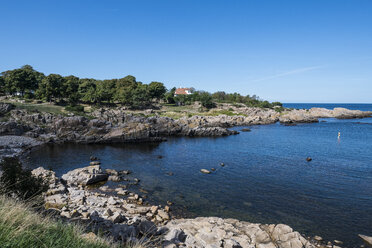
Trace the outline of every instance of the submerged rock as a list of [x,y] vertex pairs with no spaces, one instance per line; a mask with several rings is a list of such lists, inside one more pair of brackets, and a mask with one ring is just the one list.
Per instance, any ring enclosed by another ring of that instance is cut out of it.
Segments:
[[98,159],[98,158],[94,156],[90,156],[90,160],[93,161],[97,161]]

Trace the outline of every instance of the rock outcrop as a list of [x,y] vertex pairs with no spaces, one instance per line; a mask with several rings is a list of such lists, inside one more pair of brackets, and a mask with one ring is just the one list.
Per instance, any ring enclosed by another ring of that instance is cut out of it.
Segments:
[[69,220],[79,220],[88,224],[91,229],[98,230],[104,230],[117,241],[133,241],[147,235],[152,236],[158,232],[158,228],[155,224],[162,223],[170,218],[168,212],[158,206],[145,205],[142,198],[136,194],[120,189],[125,193],[121,194],[115,194],[117,191],[104,186],[100,188],[91,188],[87,187],[92,181],[92,179],[99,181],[97,175],[103,174],[100,168],[89,166],[71,171],[63,175],[62,180],[57,177],[54,172],[40,167],[32,171],[33,175],[44,178],[49,184],[49,189],[45,194],[44,199],[46,208],[58,212],[60,216]]
[[7,135],[7,134],[28,136],[36,138],[41,141],[46,142],[65,143],[63,142],[86,143],[101,143],[134,142],[161,141],[168,136],[222,136],[234,134],[238,132],[221,127],[212,125],[208,126],[186,125],[188,124],[165,117],[150,117],[136,116],[132,114],[124,114],[120,119],[109,118],[114,122],[100,118],[90,120],[81,116],[74,116],[68,117],[58,116],[47,113],[29,113],[23,110],[12,110],[10,113],[10,120],[6,122],[0,122],[0,135]]
[[280,115],[279,120],[282,123],[305,123],[318,122],[318,118],[329,118],[346,119],[372,117],[372,112],[370,111],[351,110],[343,108],[335,108],[331,110],[323,108],[312,108],[307,110],[305,109],[299,109],[301,110],[296,109],[289,111],[285,111]]
[[65,116],[55,115],[48,113],[30,113],[25,110],[13,109],[7,105],[3,107],[8,112],[6,121],[0,122],[0,135],[12,135],[32,137],[43,143],[63,143],[67,142],[80,143],[113,143],[136,142],[157,142],[165,140],[169,136],[223,136],[237,134],[237,131],[228,129],[229,127],[267,124],[271,124],[279,121],[284,124],[288,124],[317,122],[319,118],[360,118],[372,116],[372,112],[367,112],[337,108],[331,110],[320,108],[313,108],[309,110],[286,110],[280,113],[271,109],[249,108],[235,108],[236,115],[201,116],[183,117],[179,119],[173,119],[168,117],[154,116],[145,116],[129,114],[123,109],[101,109],[97,110],[92,113],[94,119],[89,119],[82,116]]
[[[288,226],[283,224],[273,225],[263,225],[240,221],[233,219],[224,219],[213,217],[201,217],[194,219],[171,219],[170,207],[151,206],[144,202],[140,196],[122,189],[123,194],[117,194],[120,190],[102,186],[98,189],[87,187],[89,181],[97,175],[104,174],[97,165],[76,169],[63,175],[62,180],[57,177],[54,172],[40,167],[32,171],[33,175],[44,178],[49,184],[49,189],[45,195],[45,207],[58,212],[61,217],[72,221],[77,220],[81,223],[87,223],[92,230],[103,230],[116,241],[126,242],[149,238],[157,241],[149,247],[158,247],[159,243],[163,247],[191,247],[195,248],[210,247],[236,247],[299,248],[311,248],[315,246]],[[125,174],[110,170],[106,170],[112,174]]]
[[103,181],[107,181],[109,176],[106,172],[103,172],[100,166],[101,165],[92,165],[90,166],[76,169],[69,172],[63,175],[62,178],[67,184],[68,185],[73,185],[77,186],[80,185],[85,186],[98,183]]
[[2,116],[9,112],[10,110],[14,109],[15,106],[13,104],[5,103],[0,103],[0,116]]
[[195,248],[204,247],[249,248],[253,247],[272,248],[311,248],[315,246],[287,225],[280,224],[276,225],[269,225],[255,224],[247,222],[239,221],[235,219],[225,219],[213,217],[200,217],[195,219],[179,219],[170,221],[165,227],[169,230],[164,237],[167,247],[176,247],[172,245],[178,245],[177,247],[190,247]]

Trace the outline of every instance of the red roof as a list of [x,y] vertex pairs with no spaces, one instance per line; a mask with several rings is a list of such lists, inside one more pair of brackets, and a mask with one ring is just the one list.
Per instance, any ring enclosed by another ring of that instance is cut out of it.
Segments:
[[184,95],[191,94],[191,88],[177,88],[175,92],[176,95]]

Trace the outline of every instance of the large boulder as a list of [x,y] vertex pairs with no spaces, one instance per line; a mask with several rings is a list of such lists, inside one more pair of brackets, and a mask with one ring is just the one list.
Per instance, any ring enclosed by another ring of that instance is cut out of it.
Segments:
[[102,171],[101,167],[99,165],[95,165],[93,166],[89,166],[82,168],[80,168],[70,171],[62,176],[62,179],[69,185],[89,185],[105,181],[108,179],[108,174]]

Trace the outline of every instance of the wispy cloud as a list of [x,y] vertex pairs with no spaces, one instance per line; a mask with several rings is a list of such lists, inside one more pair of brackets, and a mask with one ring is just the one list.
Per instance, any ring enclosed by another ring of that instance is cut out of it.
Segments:
[[251,81],[254,82],[259,82],[268,80],[282,77],[290,75],[297,74],[301,73],[318,69],[325,67],[323,66],[311,66],[313,67],[308,67],[300,68],[285,72],[269,76],[253,80]]

